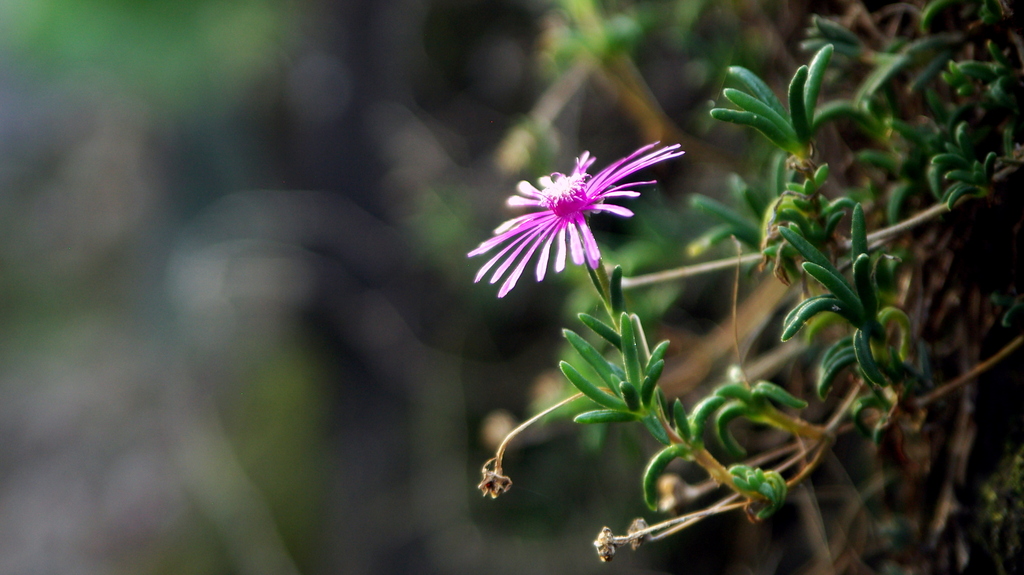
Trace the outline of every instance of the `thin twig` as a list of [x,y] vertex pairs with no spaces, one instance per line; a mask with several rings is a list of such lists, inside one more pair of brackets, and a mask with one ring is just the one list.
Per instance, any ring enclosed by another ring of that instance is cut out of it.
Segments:
[[715,514],[722,513],[743,507],[747,504],[743,502],[730,503],[740,496],[737,493],[722,500],[712,507],[664,522],[655,526],[664,530],[647,538],[646,541],[656,541],[669,536],[705,518]]
[[574,401],[583,397],[584,393],[577,393],[545,409],[519,425],[508,434],[499,446],[496,452],[495,459],[495,470],[501,472],[501,462],[506,448],[513,438],[535,422],[554,411]]
[[978,364],[968,372],[920,397],[907,401],[914,410],[924,407],[959,388],[989,370],[1011,354],[1024,344],[1024,335],[1021,334],[988,359]]
[[503,474],[502,465],[502,460],[506,449],[511,440],[522,431],[546,415],[584,396],[583,392],[574,395],[559,402],[535,415],[518,426],[508,434],[499,446],[494,457],[485,462],[481,470],[482,479],[478,487],[486,497],[488,495],[492,498],[496,498],[509,490],[512,484],[511,479]]
[[[739,263],[752,263],[758,261],[763,257],[760,253],[750,253],[737,258],[731,257],[693,265],[685,266],[659,272],[631,277],[623,279],[622,284],[623,289],[627,289],[684,278],[727,269]],[[878,230],[868,235],[867,239],[870,247],[877,247],[900,234],[920,225],[940,215],[949,211],[944,202],[933,206],[907,219],[892,226]],[[840,246],[848,250],[851,246],[851,242],[846,240]]]
[[739,261],[741,264],[758,262],[762,257],[761,253],[750,253],[739,258],[733,257],[673,269],[634,277],[624,278],[622,282],[623,289],[629,289],[642,286],[669,281],[731,268]]

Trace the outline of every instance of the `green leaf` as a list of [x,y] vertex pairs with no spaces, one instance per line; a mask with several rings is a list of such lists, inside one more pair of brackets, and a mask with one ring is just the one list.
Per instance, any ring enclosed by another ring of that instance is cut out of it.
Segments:
[[623,365],[626,375],[626,380],[636,388],[640,386],[642,382],[642,370],[633,325],[629,315],[624,312],[620,316],[620,332],[622,339],[622,349]]
[[856,363],[856,355],[852,347],[845,347],[842,351],[831,358],[831,361],[823,361],[819,370],[819,375],[816,388],[819,398],[824,399],[828,394],[835,379],[842,370]]
[[635,314],[630,314],[630,322],[632,326],[639,361],[641,369],[640,373],[644,374],[643,367],[649,364],[651,355],[649,347],[646,338],[645,332],[639,317]]
[[616,265],[613,269],[610,278],[610,297],[613,314],[618,314],[624,312],[625,308],[625,302],[622,287],[622,282],[623,274],[621,266]]
[[1008,328],[1012,326],[1017,321],[1022,317],[1024,317],[1024,303],[1017,303],[1007,310],[1001,320],[1001,326]]
[[797,141],[805,143],[811,138],[810,123],[808,120],[808,111],[804,106],[805,88],[808,75],[808,70],[807,66],[800,66],[794,75],[789,86],[788,94],[790,109],[790,114],[792,125]]
[[593,410],[578,415],[574,418],[574,422],[581,424],[612,423],[621,422],[631,422],[639,419],[639,415],[632,413],[613,410]]
[[621,336],[610,326],[590,315],[585,313],[581,313],[577,316],[586,326],[617,348],[621,349]]
[[945,202],[949,210],[952,210],[953,208],[960,199],[969,194],[975,193],[979,191],[977,187],[966,184],[958,184],[953,186],[947,194]]
[[779,129],[773,122],[762,116],[750,112],[719,108],[711,109],[711,116],[718,120],[753,127],[759,131],[781,149],[791,152],[799,150],[800,146],[793,136]]
[[844,215],[842,211],[837,211],[828,216],[824,230],[824,237],[827,238],[831,237]]
[[879,397],[875,396],[867,396],[857,399],[851,408],[853,422],[860,433],[866,437],[871,438],[877,442],[877,434],[873,433],[872,431],[863,420],[864,411],[868,409],[875,409],[881,412],[885,411],[886,407]]
[[828,363],[834,357],[846,349],[852,349],[852,336],[846,336],[835,342],[826,350],[821,359],[823,365]]
[[642,422],[654,438],[661,443],[668,446],[671,443],[667,432],[661,423],[661,421],[656,414],[652,413],[642,419]]
[[[663,362],[665,355],[670,345],[669,340],[662,340],[655,348],[652,352],[650,359],[646,368],[647,373],[651,373],[653,370],[652,366],[659,362]],[[657,377],[653,378],[657,380]]]
[[574,332],[565,328],[563,334],[570,344],[584,360],[593,367],[598,374],[611,388],[615,389],[618,385],[619,379],[614,373],[611,366],[608,362],[590,343]]
[[677,431],[686,443],[691,441],[691,431],[685,408],[681,401],[677,397],[672,406],[672,415]]
[[852,216],[851,231],[851,241],[852,245],[851,254],[851,258],[857,258],[859,255],[868,253],[868,247],[865,218],[862,206],[859,203],[855,205]]
[[825,72],[829,64],[834,48],[833,44],[827,44],[817,52],[810,63],[808,77],[805,85],[803,98],[804,108],[807,113],[807,122],[809,126],[813,127],[814,123],[814,112],[821,87],[823,83]]
[[968,125],[966,121],[959,123],[955,130],[954,137],[958,146],[964,157],[969,158],[975,158],[974,144],[968,132]]
[[805,300],[799,304],[788,314],[783,323],[783,330],[781,336],[781,341],[787,341],[797,334],[810,319],[820,313],[825,312],[845,313],[844,317],[853,315],[849,311],[844,309],[843,304],[839,299],[830,294],[811,297]]
[[839,24],[815,14],[812,19],[813,26],[827,39],[834,42],[849,45],[847,46],[858,48],[858,53],[847,54],[851,57],[857,56],[861,47],[861,41],[858,36],[846,28]]
[[798,210],[790,208],[781,208],[776,211],[776,223],[790,222],[796,225],[805,237],[811,235],[815,230],[815,226]]
[[736,399],[746,404],[752,400],[752,396],[749,388],[745,383],[735,382],[723,385],[717,388],[714,393],[718,396],[732,399]]
[[627,405],[623,400],[601,389],[581,374],[568,362],[562,361],[559,365],[562,372],[577,389],[589,398],[599,404],[610,409],[617,410],[627,410]]
[[641,403],[639,393],[636,387],[628,381],[621,381],[619,387],[622,397],[630,411],[640,411]]
[[773,123],[782,132],[787,134],[794,138],[798,135],[793,131],[793,127],[787,117],[774,109],[768,104],[757,98],[739,90],[729,88],[725,88],[722,93],[726,98],[744,110],[764,117]]
[[645,502],[652,511],[656,511],[658,502],[657,483],[658,478],[662,475],[669,464],[675,459],[681,457],[687,457],[690,453],[687,447],[683,445],[670,445],[657,453],[649,462],[644,472],[643,479],[643,487]]
[[855,319],[854,324],[858,325],[865,320],[865,311],[864,306],[847,282],[834,268],[830,270],[812,262],[803,262],[802,267],[808,274],[820,283],[834,295],[841,300],[845,307]]
[[733,66],[728,68],[728,75],[742,84],[758,99],[767,104],[781,116],[785,117],[787,114],[780,101],[768,85],[761,80],[756,74],[745,68],[738,66]]
[[957,169],[970,170],[973,164],[959,154],[949,153],[941,153],[931,157],[931,163],[945,170]]
[[854,351],[862,374],[870,383],[876,386],[886,386],[888,383],[878,366],[871,352],[869,338],[863,329],[858,329],[853,336]]
[[779,226],[778,231],[808,262],[812,262],[824,268],[829,269],[839,276],[839,273],[825,256],[816,248],[802,236],[791,227]]
[[949,7],[960,3],[963,0],[934,0],[926,5],[921,12],[920,29],[923,33],[929,30],[934,19],[940,12]]
[[641,389],[641,398],[644,405],[649,406],[654,396],[654,391],[657,387],[657,383],[664,367],[664,360],[660,360],[652,365],[647,375],[645,375],[643,385]]
[[864,307],[865,318],[874,318],[878,310],[878,299],[876,291],[876,287],[872,279],[872,270],[869,254],[863,253],[855,259],[853,266],[853,274],[858,294]]
[[979,174],[977,171],[971,170],[953,170],[945,173],[945,179],[953,181],[959,181],[979,186],[984,186],[987,182],[987,181],[983,174]]
[[747,406],[733,400],[719,411],[715,421],[715,429],[716,435],[725,450],[734,458],[742,458],[746,456],[746,451],[736,440],[728,429],[728,424],[735,418],[745,415],[748,409]]
[[997,79],[998,75],[992,64],[975,61],[965,61],[956,64],[960,72],[970,77],[980,80],[985,83],[990,83]]
[[769,399],[779,404],[795,409],[803,409],[807,407],[807,402],[794,396],[781,387],[773,383],[766,381],[759,381],[752,390],[754,395]]
[[706,398],[696,405],[690,417],[691,436],[695,447],[699,442],[702,443],[702,439],[707,420],[713,413],[716,410],[729,400],[720,396],[713,395]]

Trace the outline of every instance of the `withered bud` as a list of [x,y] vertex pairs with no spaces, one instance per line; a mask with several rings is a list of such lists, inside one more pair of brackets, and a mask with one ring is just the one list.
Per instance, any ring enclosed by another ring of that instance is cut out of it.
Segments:
[[490,495],[492,499],[496,498],[510,489],[512,482],[510,478],[500,473],[500,470],[492,470],[488,468],[492,460],[490,460],[482,469],[482,480],[478,487],[484,495]]
[[[631,536],[650,527],[642,517],[635,519],[631,524],[627,532]],[[647,540],[647,535],[641,535],[641,536],[633,538],[630,543],[632,550],[636,550]]]
[[617,547],[613,533],[610,528],[604,527],[595,541],[594,545],[601,561],[606,562],[611,561],[615,554]]

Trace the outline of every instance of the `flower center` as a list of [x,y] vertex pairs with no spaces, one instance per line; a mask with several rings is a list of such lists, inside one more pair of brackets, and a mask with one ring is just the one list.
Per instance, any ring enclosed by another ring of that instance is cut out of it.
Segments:
[[544,206],[561,218],[581,211],[588,205],[585,182],[588,175],[582,174],[571,176],[566,176],[562,174],[552,174],[552,185],[545,187],[542,191],[546,197]]

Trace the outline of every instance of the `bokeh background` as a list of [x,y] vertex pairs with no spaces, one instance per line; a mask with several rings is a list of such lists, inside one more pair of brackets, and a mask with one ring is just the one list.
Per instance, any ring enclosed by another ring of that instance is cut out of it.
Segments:
[[[517,486],[499,501],[484,500],[475,486],[497,433],[564,390],[553,374],[562,326],[585,304],[586,275],[576,268],[536,286],[529,278],[501,302],[492,286],[471,284],[479,262],[464,256],[507,215],[502,202],[519,179],[570,167],[573,156],[588,148],[605,164],[660,135],[621,99],[622,85],[555,62],[546,47],[567,29],[566,2],[527,0],[5,0],[0,3],[0,574],[486,574],[714,572],[736,540],[766,548],[739,515],[712,519],[729,537],[684,535],[602,565],[590,543],[604,524],[620,530],[643,511],[637,477],[650,447],[640,433],[582,430],[562,421],[538,427],[507,458]],[[709,100],[720,91],[722,63],[762,64],[756,57],[801,31],[785,5],[772,7],[773,34],[752,34],[768,17],[757,4],[652,1],[645,20],[622,20],[621,42],[635,41],[637,21],[659,30],[637,48],[635,61],[653,96],[679,125],[707,140]],[[655,174],[663,183],[631,206],[642,216],[631,221],[596,223],[611,258],[648,270],[683,261],[681,246],[701,229],[673,208],[744,154],[730,131]],[[648,298],[659,312],[676,301],[671,323],[701,335],[727,313],[731,276],[659,288]],[[556,83],[557,110],[540,136],[524,120]],[[622,241],[639,227],[652,239],[642,246]]]

